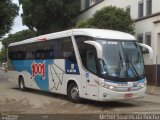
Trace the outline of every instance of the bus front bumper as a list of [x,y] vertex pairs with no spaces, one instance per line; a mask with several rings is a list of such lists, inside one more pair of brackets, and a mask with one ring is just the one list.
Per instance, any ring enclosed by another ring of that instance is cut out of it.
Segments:
[[146,86],[145,87],[139,90],[135,91],[120,92],[114,91],[104,88],[100,87],[99,94],[99,101],[112,101],[127,100],[132,99],[143,98],[145,96]]

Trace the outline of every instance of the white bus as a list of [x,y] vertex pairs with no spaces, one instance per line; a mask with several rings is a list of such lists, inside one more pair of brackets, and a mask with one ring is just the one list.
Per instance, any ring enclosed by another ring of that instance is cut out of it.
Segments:
[[79,102],[81,98],[89,99],[99,101],[112,101],[139,98],[143,97],[145,95],[146,87],[146,79],[144,67],[144,63],[142,55],[140,46],[148,48],[151,54],[153,49],[146,45],[137,43],[135,37],[129,34],[121,32],[109,30],[95,29],[74,29],[45,35],[10,44],[8,48],[8,69],[9,81],[19,86],[22,91],[26,88],[30,88],[45,91],[67,95],[71,101],[75,102]]

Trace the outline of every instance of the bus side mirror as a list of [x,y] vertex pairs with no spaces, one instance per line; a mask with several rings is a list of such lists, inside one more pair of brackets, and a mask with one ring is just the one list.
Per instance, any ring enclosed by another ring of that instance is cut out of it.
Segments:
[[149,50],[150,59],[153,59],[153,49],[149,46],[145,44],[139,43],[138,43],[140,46],[145,48]]
[[93,41],[84,41],[84,43],[92,45],[96,48],[97,52],[97,57],[101,59],[102,59],[102,55],[103,57],[102,52],[102,47],[100,43]]

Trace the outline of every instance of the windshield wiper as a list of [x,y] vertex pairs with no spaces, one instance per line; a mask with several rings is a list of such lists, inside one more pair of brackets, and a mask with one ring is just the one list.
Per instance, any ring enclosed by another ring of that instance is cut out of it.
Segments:
[[106,65],[104,61],[104,60],[101,59],[100,61],[101,67],[101,71],[103,72],[100,72],[104,75],[108,75],[108,70]]
[[[134,74],[134,76],[140,78],[140,76],[137,71],[133,64],[132,63],[129,59],[127,53],[126,55],[126,59],[127,63],[131,66],[131,69]],[[128,67],[128,69],[129,69],[129,68]]]
[[122,64],[119,66],[122,66],[123,69],[123,62],[122,57],[120,52],[119,51],[119,56],[120,60],[119,61],[120,63],[118,64]]

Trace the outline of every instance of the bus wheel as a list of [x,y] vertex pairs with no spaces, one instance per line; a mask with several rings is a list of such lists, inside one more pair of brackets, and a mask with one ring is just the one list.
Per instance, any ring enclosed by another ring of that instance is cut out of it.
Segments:
[[81,102],[80,101],[79,90],[77,85],[74,83],[73,83],[69,85],[68,92],[68,96],[71,101],[75,103]]
[[23,77],[20,77],[19,80],[19,86],[20,90],[24,91],[25,89],[25,85]]

